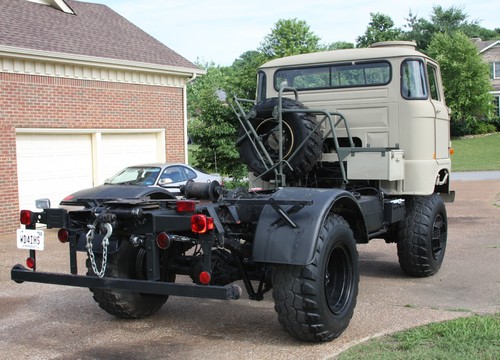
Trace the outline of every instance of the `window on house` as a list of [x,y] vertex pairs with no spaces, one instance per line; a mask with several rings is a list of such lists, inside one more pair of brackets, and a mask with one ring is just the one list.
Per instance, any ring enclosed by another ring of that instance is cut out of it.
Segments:
[[500,79],[500,62],[492,62],[491,64],[490,62],[491,68],[491,75],[492,79]]

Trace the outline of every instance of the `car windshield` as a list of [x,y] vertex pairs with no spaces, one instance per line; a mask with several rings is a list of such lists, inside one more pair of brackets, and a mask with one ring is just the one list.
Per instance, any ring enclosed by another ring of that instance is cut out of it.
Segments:
[[129,167],[124,169],[111,178],[106,181],[105,184],[126,185],[140,185],[147,186],[154,185],[159,174],[161,169],[158,167]]

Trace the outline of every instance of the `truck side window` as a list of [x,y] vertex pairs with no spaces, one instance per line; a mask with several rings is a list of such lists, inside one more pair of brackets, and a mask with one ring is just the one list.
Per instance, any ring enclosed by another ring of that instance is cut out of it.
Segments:
[[392,73],[390,63],[383,61],[371,61],[369,62],[364,62],[344,64],[338,64],[279,69],[275,72],[274,81],[274,87],[277,91],[283,83],[298,90],[311,90],[358,87],[379,86],[386,85],[391,81]]
[[437,79],[437,68],[429,64],[427,65],[427,69],[429,80],[429,85],[430,89],[429,89],[431,97],[433,100],[440,101],[440,96],[438,84]]
[[266,76],[264,72],[260,71],[259,70],[257,77],[257,85],[258,83],[257,92],[257,98],[256,96],[257,102],[258,102],[262,101],[266,99],[266,85],[267,87],[266,80]]
[[410,59],[403,62],[401,70],[401,93],[404,98],[409,99],[418,99],[420,100],[428,98],[427,82],[425,76],[424,65],[421,60],[414,59]]

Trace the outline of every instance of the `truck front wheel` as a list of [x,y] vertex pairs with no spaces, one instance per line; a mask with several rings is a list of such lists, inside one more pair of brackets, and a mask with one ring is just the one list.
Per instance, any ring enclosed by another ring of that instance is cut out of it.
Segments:
[[[119,318],[139,318],[151,315],[160,309],[169,296],[144,294],[136,292],[110,289],[91,289],[94,299],[103,310]],[[146,250],[140,247],[133,247],[129,242],[123,241],[117,253],[108,255],[105,277],[128,279],[146,279]],[[89,259],[87,259],[87,276],[95,276]],[[96,261],[99,265],[102,260],[101,254],[95,254]],[[172,277],[169,281],[175,281]]]
[[399,262],[403,271],[410,276],[423,277],[434,275],[440,268],[444,257],[447,240],[447,215],[445,206],[441,198],[437,193],[429,196],[417,196],[406,198],[407,214],[405,219],[400,222],[397,237],[397,245]]
[[347,327],[353,314],[357,299],[359,278],[358,257],[355,240],[348,224],[342,217],[331,213],[325,220],[317,240],[315,255],[311,264],[305,266],[283,265],[276,266],[273,271],[273,296],[275,303],[275,309],[279,317],[279,321],[286,331],[299,340],[315,342],[329,341],[339,336]]

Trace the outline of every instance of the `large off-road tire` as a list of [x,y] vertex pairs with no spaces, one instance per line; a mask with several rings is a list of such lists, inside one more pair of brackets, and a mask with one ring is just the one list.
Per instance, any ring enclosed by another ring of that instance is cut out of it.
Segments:
[[423,277],[434,275],[440,268],[444,257],[447,240],[447,215],[445,206],[441,198],[437,193],[429,196],[415,196],[406,198],[406,208],[407,214],[405,219],[400,222],[397,237],[397,245],[399,262],[403,271],[410,276]]
[[299,340],[314,342],[329,341],[339,336],[347,327],[353,314],[357,299],[359,278],[358,257],[354,236],[347,222],[340,216],[331,213],[325,220],[317,240],[315,255],[311,264],[304,266],[280,265],[275,267],[273,271],[273,296],[275,303],[275,309],[279,317],[279,321],[286,331]]
[[[139,318],[148,316],[159,310],[169,297],[165,295],[156,295],[144,294],[136,292],[110,289],[90,289],[93,293],[93,297],[102,309],[111,314],[120,318]],[[146,252],[144,248],[140,247],[133,247],[129,242],[123,241],[117,253],[108,255],[105,277],[128,279],[146,279]],[[95,276],[88,258],[86,263],[88,271],[87,276]],[[102,259],[102,254],[95,254],[96,262],[100,266]],[[168,281],[174,281],[175,277],[169,277]]]
[[[287,178],[294,179],[301,178],[314,167],[321,154],[322,144],[322,135],[319,129],[313,130],[317,124],[316,115],[300,112],[295,113],[284,113],[282,126],[283,142],[283,159],[288,160],[293,170],[284,165],[283,171]],[[279,121],[273,117],[273,111],[278,105],[278,98],[270,98],[256,104],[252,110],[256,114],[250,121],[263,143],[273,162],[277,163],[279,159]],[[260,155],[252,145],[248,137],[239,143],[239,150],[241,158],[256,175],[261,175],[267,170],[263,162]],[[282,109],[307,109],[303,104],[293,99],[282,98]],[[311,132],[312,135],[298,153],[293,158],[289,158]],[[262,180],[272,180],[275,175],[274,170],[262,175]],[[240,126],[239,133],[240,137],[244,135],[244,130]],[[265,163],[268,167],[272,165]]]

